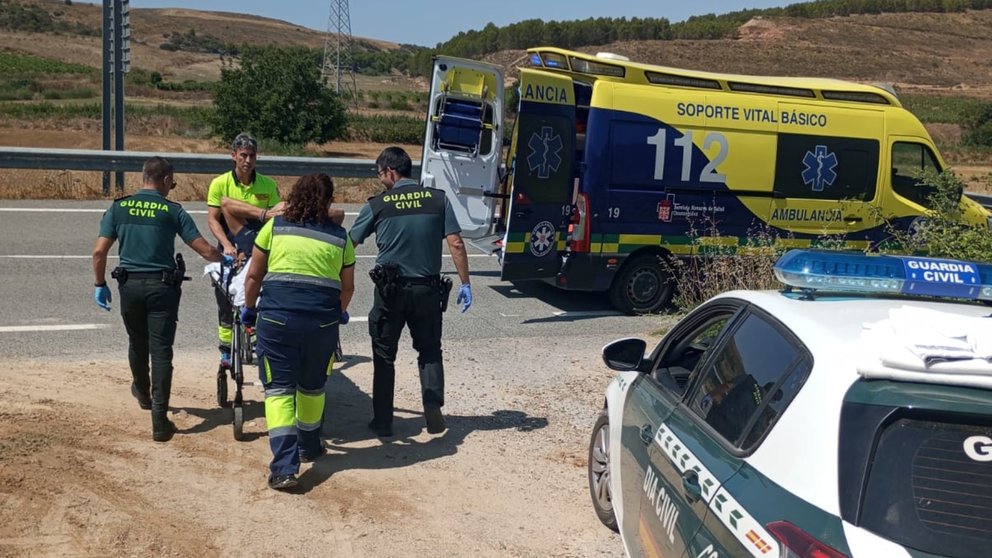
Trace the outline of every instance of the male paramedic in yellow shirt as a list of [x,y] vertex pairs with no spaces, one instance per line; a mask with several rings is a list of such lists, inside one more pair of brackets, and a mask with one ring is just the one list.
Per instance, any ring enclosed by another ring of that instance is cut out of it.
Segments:
[[[237,257],[239,252],[247,256],[251,254],[255,236],[266,220],[282,212],[276,181],[255,171],[257,155],[257,141],[251,134],[241,133],[232,141],[232,157],[234,169],[215,178],[210,184],[207,197],[209,229],[219,244],[219,250],[226,255]],[[230,366],[230,350],[232,338],[233,309],[226,295],[219,289],[215,289],[218,311],[218,336],[222,364]]]

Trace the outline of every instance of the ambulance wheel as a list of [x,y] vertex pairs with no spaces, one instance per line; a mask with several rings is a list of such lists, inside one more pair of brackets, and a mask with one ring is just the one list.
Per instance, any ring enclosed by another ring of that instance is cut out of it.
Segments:
[[240,442],[243,438],[243,427],[244,421],[243,406],[235,406],[233,410],[234,412],[233,431],[235,440]]
[[614,531],[618,531],[617,521],[613,510],[609,446],[609,419],[607,411],[604,409],[595,423],[589,445],[588,460],[588,477],[590,493],[594,509],[600,521],[607,527]]
[[623,266],[609,289],[610,300],[617,309],[627,314],[647,314],[661,312],[669,303],[673,295],[675,286],[669,267],[663,256],[656,254],[643,254],[629,259]]

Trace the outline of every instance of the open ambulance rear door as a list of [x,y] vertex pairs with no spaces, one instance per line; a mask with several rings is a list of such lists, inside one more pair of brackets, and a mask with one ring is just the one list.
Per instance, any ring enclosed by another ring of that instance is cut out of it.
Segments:
[[554,278],[560,269],[574,197],[574,171],[576,128],[575,92],[571,78],[548,72],[522,68],[520,82],[520,107],[512,146],[512,179],[506,225],[507,229],[501,272],[501,280],[514,280]]
[[504,105],[503,72],[501,67],[471,60],[440,56],[435,56],[434,61],[421,169],[421,179],[424,186],[440,189],[446,193],[466,239],[477,239],[492,234],[495,209],[499,202],[497,195],[503,132]]

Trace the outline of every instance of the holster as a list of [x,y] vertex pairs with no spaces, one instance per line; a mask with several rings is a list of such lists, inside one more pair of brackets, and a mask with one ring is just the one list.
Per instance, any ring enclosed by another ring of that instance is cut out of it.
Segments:
[[128,274],[127,270],[118,266],[114,268],[111,272],[111,277],[117,281],[119,285],[123,285],[127,280]]
[[399,288],[399,269],[397,265],[393,264],[383,264],[374,266],[369,272],[369,275],[375,285],[385,299],[390,299],[395,295]]
[[453,287],[453,282],[451,278],[447,276],[442,276],[438,285],[440,297],[440,306],[441,312],[445,312],[448,306],[451,291]]
[[175,256],[176,266],[175,271],[174,269],[171,285],[176,286],[181,286],[183,281],[191,280],[191,278],[186,276],[186,265],[182,254],[177,253]]

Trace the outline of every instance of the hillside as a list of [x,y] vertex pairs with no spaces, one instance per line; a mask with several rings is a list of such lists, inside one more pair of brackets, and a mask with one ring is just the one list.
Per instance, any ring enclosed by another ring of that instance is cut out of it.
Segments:
[[[586,52],[611,51],[641,62],[691,69],[742,74],[829,77],[864,82],[889,82],[904,90],[926,90],[992,99],[992,9],[948,14],[916,13],[861,15],[823,19],[776,18],[751,20],[740,28],[738,40],[683,40],[626,42],[578,49]],[[524,60],[523,51],[505,51],[486,58],[490,61],[510,67]]]
[[[134,67],[161,73],[168,80],[219,80],[221,64],[217,54],[165,50],[160,47],[173,36],[187,34],[192,29],[199,37],[214,39],[221,44],[234,44],[297,46],[319,49],[324,47],[326,33],[278,20],[245,14],[181,9],[153,9],[133,7],[130,11],[132,30],[132,63]],[[29,8],[37,8],[49,14],[57,25],[90,31],[92,35],[16,32],[0,30],[0,50],[49,58],[96,67],[101,64],[101,5],[77,2],[67,5],[61,0],[6,0]],[[399,48],[395,43],[356,37],[355,40],[370,47],[388,50]],[[326,21],[327,13],[314,13],[314,22]]]
[[[964,144],[965,125],[992,100],[992,9],[950,13],[899,13],[806,19],[791,17],[755,17],[739,26],[734,39],[629,41],[579,48],[586,52],[611,51],[645,63],[726,73],[840,78],[865,83],[889,82],[926,125],[947,161],[964,174],[971,189],[992,189],[992,151]],[[326,34],[282,21],[244,14],[196,10],[132,8],[132,74],[128,75],[127,149],[223,153],[223,142],[212,136],[204,115],[211,110],[211,83],[219,80],[224,46],[242,44],[323,47]],[[60,0],[0,0],[0,68],[21,65],[24,69],[0,76],[0,144],[41,147],[99,147],[100,5]],[[351,112],[361,117],[398,117],[409,133],[402,140],[360,132],[349,141],[306,147],[305,154],[371,158],[386,143],[405,143],[415,156],[420,148],[415,137],[421,129],[428,84],[424,78],[393,72],[358,76],[360,109]],[[78,183],[77,174],[66,178],[38,171],[0,172],[0,192],[23,189],[24,180],[46,184]],[[526,59],[523,49],[490,54],[483,59],[506,67],[509,85]],[[406,46],[370,38],[355,38],[366,52],[379,50],[389,53],[393,62],[405,59]],[[17,9],[33,11],[24,30],[36,24],[36,32],[12,31],[3,27]],[[365,130],[398,130],[397,124],[366,126]],[[314,22],[323,22],[327,14],[314,14]],[[166,87],[154,86],[152,77],[159,78]]]

